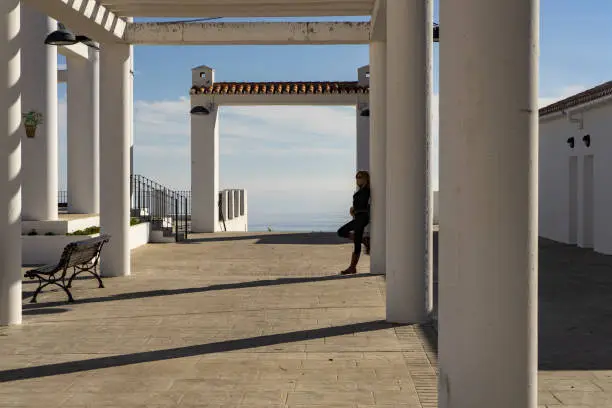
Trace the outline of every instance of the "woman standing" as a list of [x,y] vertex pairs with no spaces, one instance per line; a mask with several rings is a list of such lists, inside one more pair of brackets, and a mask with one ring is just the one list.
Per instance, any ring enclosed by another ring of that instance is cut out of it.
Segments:
[[368,171],[359,171],[356,175],[356,181],[358,188],[357,192],[353,196],[353,205],[350,210],[350,214],[353,216],[353,220],[341,227],[338,231],[338,236],[352,240],[354,243],[354,250],[352,254],[350,266],[340,273],[343,275],[348,274],[354,274],[357,272],[356,267],[360,257],[362,243],[366,245],[366,250],[369,254],[369,243],[367,239],[364,243],[363,235],[365,227],[369,224],[370,218],[370,179]]

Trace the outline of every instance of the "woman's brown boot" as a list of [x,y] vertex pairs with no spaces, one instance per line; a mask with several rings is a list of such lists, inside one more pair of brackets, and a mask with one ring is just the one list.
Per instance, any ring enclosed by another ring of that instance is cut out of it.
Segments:
[[353,253],[351,258],[351,262],[349,267],[343,271],[342,270],[341,275],[354,274],[358,273],[357,272],[356,267],[359,260],[359,254]]

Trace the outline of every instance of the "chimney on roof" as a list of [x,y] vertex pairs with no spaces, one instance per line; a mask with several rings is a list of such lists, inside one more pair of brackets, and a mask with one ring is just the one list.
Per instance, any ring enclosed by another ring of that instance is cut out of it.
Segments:
[[369,65],[365,65],[367,66],[360,67],[358,70],[358,82],[360,86],[369,86],[369,81],[370,69]]
[[192,86],[204,87],[208,87],[213,85],[214,81],[214,76],[215,70],[207,66],[200,66],[192,69]]

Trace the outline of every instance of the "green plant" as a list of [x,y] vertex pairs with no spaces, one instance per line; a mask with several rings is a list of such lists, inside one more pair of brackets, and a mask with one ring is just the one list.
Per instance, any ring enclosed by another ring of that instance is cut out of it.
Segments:
[[130,226],[133,226],[141,223],[141,220],[137,217],[131,217],[130,222]]
[[71,233],[67,233],[66,235],[91,235],[96,234],[100,232],[100,227],[94,226],[83,229],[75,231]]
[[38,234],[38,232],[34,229],[33,229],[26,235],[31,236],[39,235]]
[[272,230],[271,226],[268,226],[267,228],[268,232],[272,232]]
[[32,110],[21,114],[24,121],[24,125],[26,132],[27,137],[31,138],[35,137],[37,126],[44,123],[44,117],[42,113]]
[[24,121],[24,125],[27,126],[33,126],[35,127],[39,125],[44,123],[44,115],[41,113],[37,111],[32,110],[22,114],[22,117]]
[[53,232],[47,232],[43,235],[48,236],[54,236],[57,235]]

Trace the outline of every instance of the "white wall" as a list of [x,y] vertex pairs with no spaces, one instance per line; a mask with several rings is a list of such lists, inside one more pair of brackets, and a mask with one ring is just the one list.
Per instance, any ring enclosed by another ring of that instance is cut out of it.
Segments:
[[[38,235],[30,236],[24,235],[21,237],[22,241],[22,265],[31,265],[52,264],[58,262],[65,246],[72,242],[76,242],[98,236],[100,234],[94,234],[90,235],[56,235],[52,236]],[[130,227],[129,236],[130,250],[149,243],[150,223],[142,223]]]
[[[612,103],[593,106],[582,112],[583,128],[579,129],[579,124],[570,122],[567,117],[558,115],[551,120],[545,117],[540,120],[539,223],[540,236],[562,242],[592,248],[601,253],[612,254],[612,189],[610,185],[610,176],[612,172],[612,140],[610,136],[612,129]],[[588,200],[589,180],[587,171],[589,159],[592,154],[593,176],[592,211],[589,210]],[[587,148],[582,139],[586,134],[591,136],[591,146]],[[570,164],[573,159],[575,170],[572,184],[570,178]],[[572,150],[566,140],[573,136],[576,144]],[[581,114],[577,111],[570,114],[574,118],[580,118]],[[570,204],[573,196],[574,205]]]
[[219,225],[217,231],[238,232],[243,232],[248,231],[248,206],[247,191],[244,189],[226,189],[221,191],[221,204],[223,219],[218,222]]
[[137,248],[148,243],[150,239],[150,223],[144,222],[130,227],[129,238],[130,250]]

